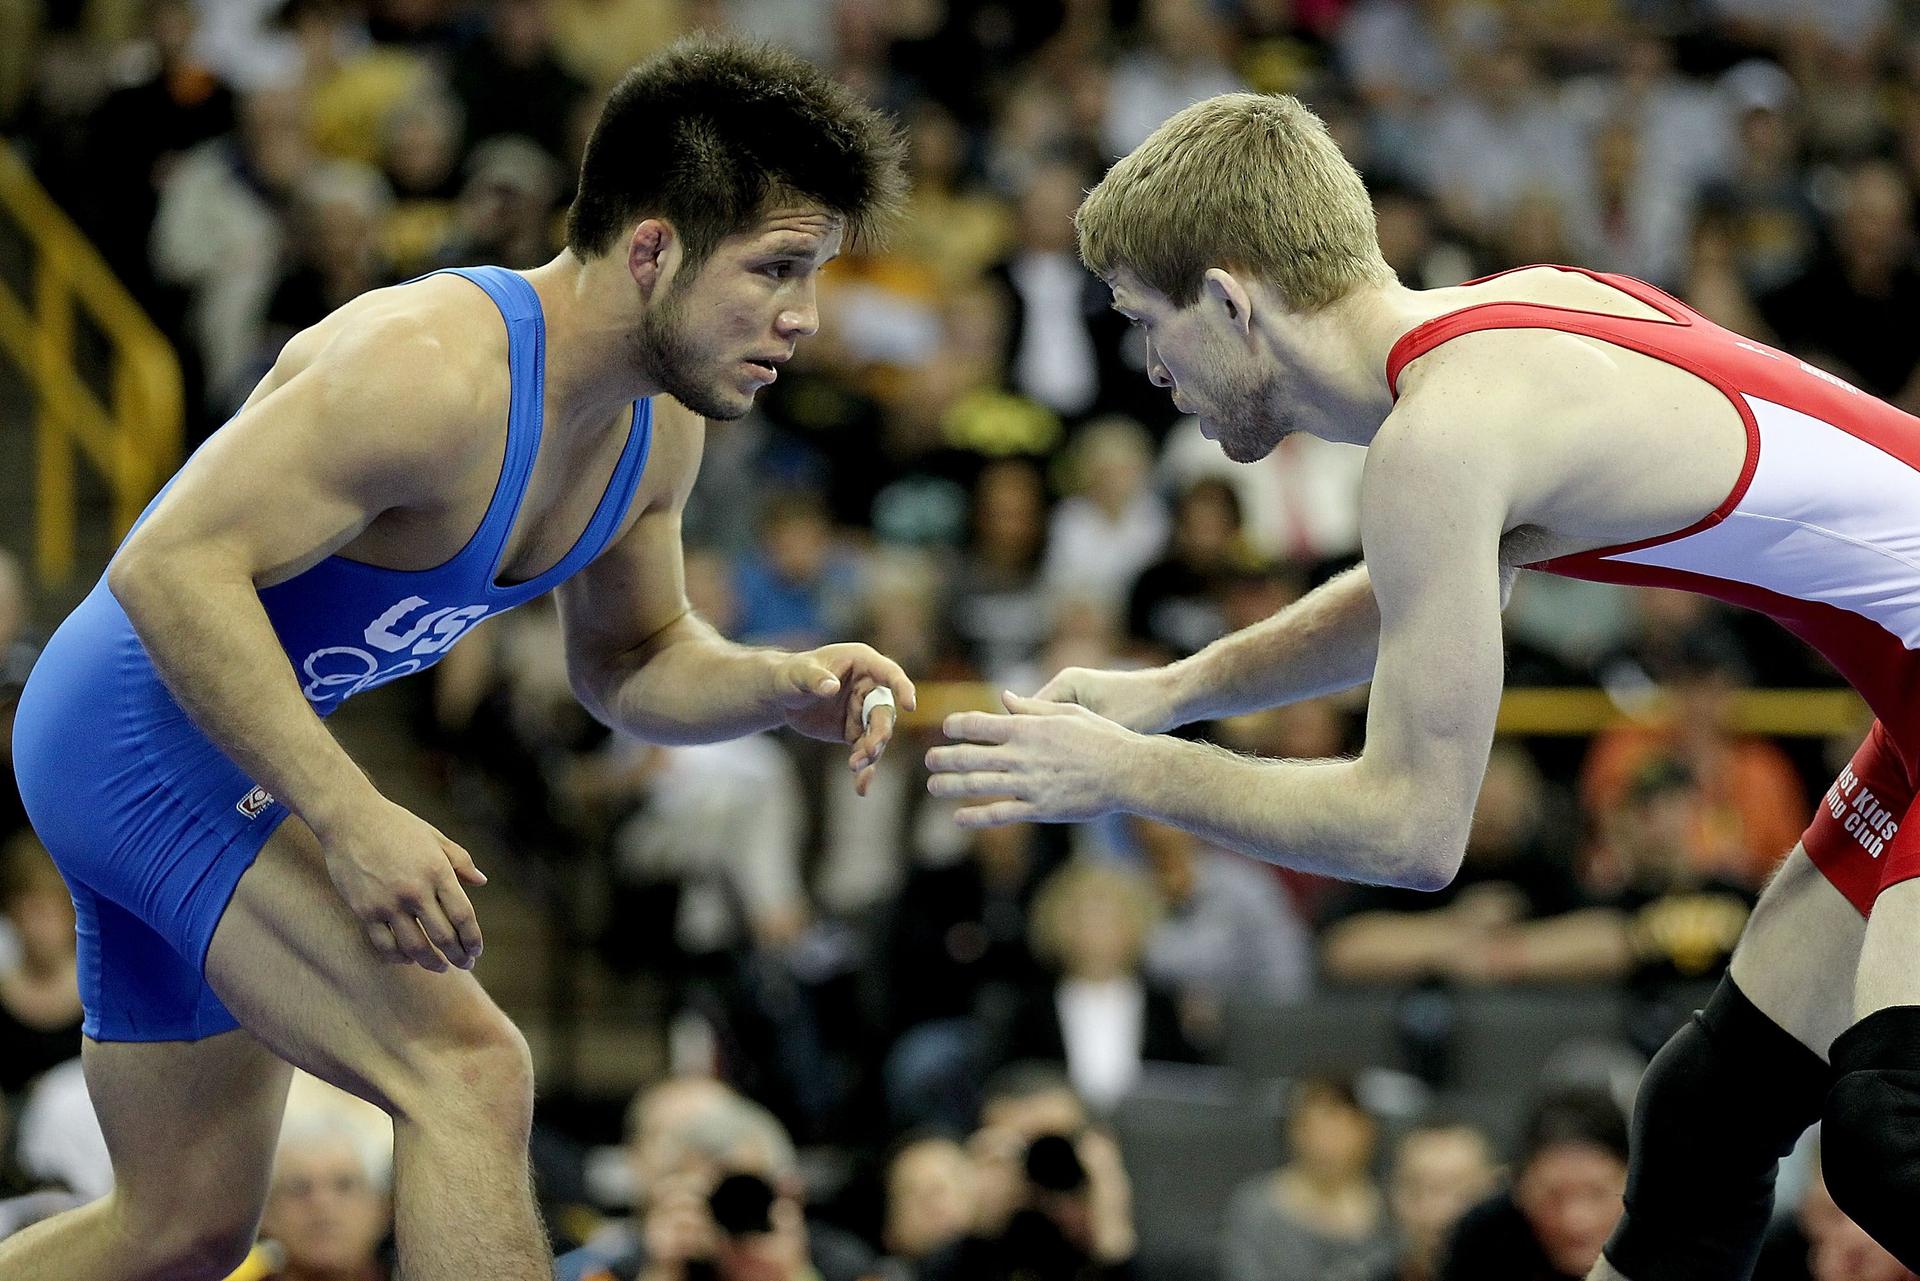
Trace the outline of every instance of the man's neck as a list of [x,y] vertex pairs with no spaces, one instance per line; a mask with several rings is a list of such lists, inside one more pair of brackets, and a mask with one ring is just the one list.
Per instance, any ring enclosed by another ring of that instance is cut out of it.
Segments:
[[572,424],[594,431],[633,401],[660,393],[661,386],[633,366],[630,357],[634,324],[634,284],[613,258],[584,261],[567,249],[549,263],[524,273],[539,297],[546,325],[546,383],[548,423],[565,430]]
[[1395,404],[1386,376],[1387,360],[1396,342],[1413,327],[1448,308],[1428,294],[1395,284],[1364,287],[1312,313],[1284,312],[1274,324],[1263,326],[1262,336],[1283,368],[1298,371],[1298,385],[1286,389],[1294,404],[1289,408],[1303,431],[1329,441],[1368,445]]

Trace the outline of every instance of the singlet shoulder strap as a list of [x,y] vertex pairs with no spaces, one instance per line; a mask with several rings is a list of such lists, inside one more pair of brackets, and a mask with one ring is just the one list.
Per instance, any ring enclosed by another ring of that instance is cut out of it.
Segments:
[[[1421,323],[1400,337],[1388,354],[1387,375],[1390,390],[1397,399],[1399,376],[1407,364],[1448,341],[1470,332],[1510,328],[1546,328],[1620,341],[1624,331],[1645,331],[1646,327],[1686,327],[1695,324],[1695,313],[1660,289],[1634,278],[1573,267],[1550,265],[1556,270],[1579,273],[1628,295],[1660,312],[1664,319],[1616,314],[1542,303],[1495,301],[1471,305]],[[1530,267],[1518,267],[1465,283],[1478,284]]]
[[542,434],[544,405],[545,323],[538,295],[520,274],[494,265],[444,269],[447,274],[459,275],[483,289],[498,308],[507,326],[510,385],[506,446],[500,477],[485,516],[462,554],[485,557],[490,585],[497,580],[499,564],[525,496]]

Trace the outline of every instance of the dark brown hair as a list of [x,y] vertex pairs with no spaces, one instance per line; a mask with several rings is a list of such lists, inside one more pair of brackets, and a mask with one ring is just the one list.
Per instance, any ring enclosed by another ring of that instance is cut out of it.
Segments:
[[893,123],[809,62],[770,44],[730,38],[685,37],[630,71],[612,91],[588,142],[575,199],[568,214],[568,246],[582,258],[608,252],[638,220],[655,216],[670,223],[682,239],[690,267],[697,268],[724,237],[748,230],[782,203],[819,206],[847,220],[848,242],[870,242],[899,209],[904,197],[903,142]]

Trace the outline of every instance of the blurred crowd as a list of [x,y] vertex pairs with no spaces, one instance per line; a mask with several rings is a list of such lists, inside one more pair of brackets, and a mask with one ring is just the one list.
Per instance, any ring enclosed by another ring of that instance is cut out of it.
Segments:
[[[715,428],[686,523],[689,596],[736,639],[781,647],[864,638],[915,674],[1030,692],[1063,666],[1158,664],[1285,607],[1356,557],[1359,450],[1290,438],[1263,464],[1233,466],[1145,380],[1142,346],[1075,258],[1071,212],[1107,164],[1189,100],[1241,88],[1299,94],[1324,117],[1373,190],[1386,259],[1410,286],[1441,286],[1533,261],[1629,272],[1909,409],[1920,409],[1920,268],[1912,207],[1920,171],[1920,6],[1903,0],[280,0],[0,0],[0,127],[174,342],[188,371],[193,436],[229,416],[289,336],[356,294],[455,263],[533,267],[554,255],[580,149],[601,96],[629,64],[690,28],[738,29],[794,46],[896,114],[911,144],[912,202],[888,244],[853,246],[822,280],[823,323],[747,419]],[[1857,739],[1769,741],[1740,734],[1732,710],[1743,688],[1831,684],[1832,674],[1788,637],[1696,598],[1523,576],[1507,618],[1512,683],[1600,688],[1635,719],[1591,738],[1504,739],[1492,759],[1461,877],[1438,895],[1335,885],[1257,865],[1149,821],[962,834],[923,789],[922,737],[903,735],[866,800],[853,798],[836,753],[782,737],[663,749],[606,735],[570,699],[554,617],[539,604],[483,626],[422,684],[389,695],[440,788],[526,862],[581,964],[606,975],[618,1016],[657,1034],[661,1080],[618,1119],[560,1125],[540,1152],[556,1232],[579,1279],[814,1281],[1159,1276],[1136,1224],[1128,1150],[1109,1126],[1166,1072],[1220,1073],[1244,1014],[1367,984],[1429,995],[1542,983],[1621,994],[1621,1017],[1595,1032],[1641,1062],[1724,965],[1759,890]],[[1583,1275],[1618,1208],[1629,1071],[1527,1099],[1534,1082],[1460,1082],[1411,1055],[1416,1095],[1338,1077],[1296,1082],[1244,1139],[1275,1162],[1219,1204],[1213,1275],[1229,1281]],[[0,1090],[15,1121],[0,1174],[0,1232],[100,1187],[78,1084],[70,911],[46,857],[23,832],[8,840],[0,890]],[[384,1277],[380,1164],[323,1126],[293,1127],[269,1224],[284,1277]],[[1765,1263],[1771,1278],[1905,1278],[1837,1213],[1804,1160]],[[1247,753],[1311,759],[1357,748],[1363,702],[1334,698],[1191,730]],[[0,708],[31,666],[35,626],[16,564],[0,553]],[[1446,1110],[1461,1086],[1509,1089],[1506,1134]]]

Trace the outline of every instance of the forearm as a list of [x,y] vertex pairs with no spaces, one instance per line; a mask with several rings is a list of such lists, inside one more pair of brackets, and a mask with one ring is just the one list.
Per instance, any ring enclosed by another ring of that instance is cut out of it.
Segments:
[[1378,649],[1380,618],[1366,567],[1361,565],[1341,574],[1268,619],[1224,637],[1169,669],[1176,683],[1180,723],[1237,715],[1353,687],[1372,678]]
[[628,658],[614,663],[586,688],[576,689],[586,707],[611,727],[647,742],[675,745],[723,741],[775,727],[784,720],[776,683],[777,665],[788,656],[780,652],[737,645],[725,639],[710,625],[690,612],[680,616]]
[[209,565],[172,558],[166,563],[130,561],[116,565],[109,584],[166,688],[198,728],[252,779],[314,827],[323,829],[335,816],[376,794],[372,784],[328,731],[307,702],[250,579]]
[[1396,912],[1367,912],[1328,927],[1321,944],[1322,967],[1328,978],[1351,982],[1385,982],[1420,979],[1442,971],[1447,953],[1461,940],[1458,925],[1446,912],[1416,914]]
[[1420,820],[1415,789],[1373,777],[1364,760],[1278,761],[1241,756],[1210,745],[1160,736],[1135,736],[1132,759],[1123,763],[1119,808],[1187,829],[1212,843],[1291,868],[1352,881],[1431,889],[1449,882],[1459,863],[1461,837],[1444,825]]
[[1512,940],[1513,952],[1512,978],[1539,982],[1604,980],[1624,976],[1632,966],[1632,954],[1625,918],[1616,911],[1596,907],[1517,926]]

